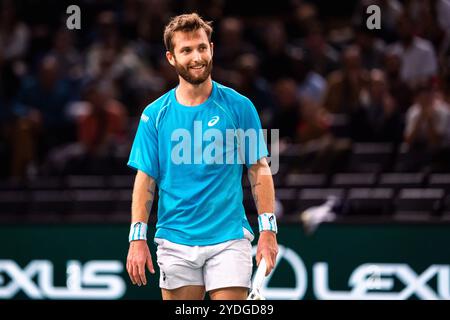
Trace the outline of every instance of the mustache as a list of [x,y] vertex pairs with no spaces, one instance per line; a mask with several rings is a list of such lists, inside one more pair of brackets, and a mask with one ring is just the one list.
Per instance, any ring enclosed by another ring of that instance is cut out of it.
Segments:
[[207,61],[203,61],[203,62],[195,64],[196,65],[189,65],[188,68],[192,68],[206,66],[208,65],[208,62]]

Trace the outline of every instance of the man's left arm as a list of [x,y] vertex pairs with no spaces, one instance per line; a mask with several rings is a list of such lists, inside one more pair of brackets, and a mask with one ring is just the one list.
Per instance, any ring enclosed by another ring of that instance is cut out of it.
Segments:
[[275,194],[273,181],[269,165],[268,164],[266,158],[261,158],[258,162],[252,165],[248,171],[248,177],[251,184],[252,192],[258,214],[258,218],[260,233],[257,250],[256,261],[258,266],[263,256],[267,264],[266,276],[268,275],[274,267],[278,250],[278,246],[276,236],[277,231],[276,220],[274,213],[275,201]]

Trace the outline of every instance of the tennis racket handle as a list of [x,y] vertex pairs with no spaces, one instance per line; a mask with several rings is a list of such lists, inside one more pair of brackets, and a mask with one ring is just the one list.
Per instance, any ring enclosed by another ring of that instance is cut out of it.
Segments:
[[261,289],[263,282],[265,278],[265,274],[267,269],[267,265],[265,260],[266,259],[262,258],[256,272],[253,283],[253,288],[260,289]]

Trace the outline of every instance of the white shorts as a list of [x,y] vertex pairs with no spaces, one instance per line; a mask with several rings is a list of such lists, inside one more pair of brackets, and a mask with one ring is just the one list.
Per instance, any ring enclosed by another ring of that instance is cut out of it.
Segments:
[[157,260],[160,270],[160,287],[169,290],[189,285],[200,285],[205,286],[205,290],[209,291],[220,288],[231,287],[251,287],[252,264],[252,250],[251,239],[254,237],[250,234],[244,239],[231,240],[214,245],[204,246],[190,246],[173,243],[165,239],[155,238],[157,245]]

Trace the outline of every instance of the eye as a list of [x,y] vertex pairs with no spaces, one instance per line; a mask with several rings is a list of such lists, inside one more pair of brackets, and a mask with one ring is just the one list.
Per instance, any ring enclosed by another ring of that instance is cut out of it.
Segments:
[[182,51],[184,53],[188,53],[192,50],[189,48],[183,48]]

